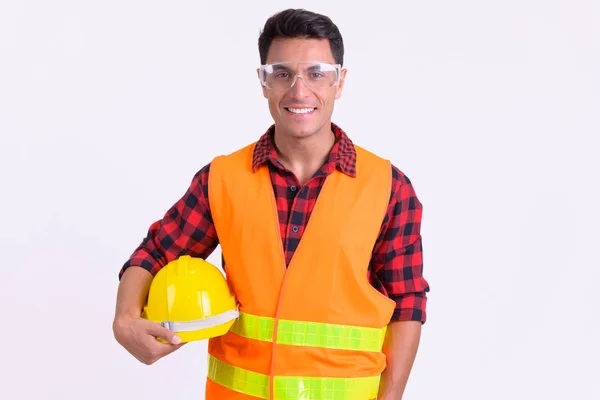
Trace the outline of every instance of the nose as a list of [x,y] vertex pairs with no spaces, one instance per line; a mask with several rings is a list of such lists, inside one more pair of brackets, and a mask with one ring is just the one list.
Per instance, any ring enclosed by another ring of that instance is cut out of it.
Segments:
[[299,97],[303,97],[305,93],[305,92],[310,91],[309,90],[304,81],[304,79],[302,75],[298,74],[296,75],[295,75],[290,88],[289,90],[290,92],[295,94]]

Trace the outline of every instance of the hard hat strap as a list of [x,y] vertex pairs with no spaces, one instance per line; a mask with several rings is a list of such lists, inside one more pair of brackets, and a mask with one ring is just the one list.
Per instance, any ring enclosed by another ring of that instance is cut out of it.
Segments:
[[239,311],[237,310],[232,310],[219,314],[199,320],[191,321],[183,321],[179,322],[167,321],[161,322],[161,326],[162,326],[174,332],[184,332],[193,331],[211,328],[228,322],[239,317]]

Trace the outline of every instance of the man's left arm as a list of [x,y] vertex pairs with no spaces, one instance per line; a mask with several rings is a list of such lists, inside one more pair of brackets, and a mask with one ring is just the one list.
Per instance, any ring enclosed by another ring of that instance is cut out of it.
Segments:
[[402,398],[417,352],[420,339],[422,322],[417,321],[392,321],[389,325],[386,334],[383,350],[386,355],[386,367],[382,374],[378,399],[381,400],[398,400]]
[[378,400],[398,400],[402,398],[416,356],[421,334],[421,328],[426,320],[426,294],[429,290],[429,285],[423,276],[423,263],[421,230],[422,206],[409,179],[400,171],[392,165],[392,190],[388,209],[371,261],[371,277],[372,285],[397,303],[387,330],[383,348],[386,358],[386,367],[382,374]]

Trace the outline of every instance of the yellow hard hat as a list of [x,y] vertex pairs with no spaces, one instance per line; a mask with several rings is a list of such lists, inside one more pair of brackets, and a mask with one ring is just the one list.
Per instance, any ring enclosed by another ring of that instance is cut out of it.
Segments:
[[[230,289],[224,276],[217,267],[201,258],[188,256],[182,256],[170,262],[158,271],[154,277],[151,284],[146,305],[143,312],[146,319],[158,323],[176,333],[185,342],[200,340],[223,335],[228,331],[239,315],[235,298]],[[159,338],[162,343],[166,342]]]

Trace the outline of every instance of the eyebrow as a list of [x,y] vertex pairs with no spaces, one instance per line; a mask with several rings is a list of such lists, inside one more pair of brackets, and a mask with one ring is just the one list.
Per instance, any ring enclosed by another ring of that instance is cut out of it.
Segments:
[[[284,65],[278,64],[274,64],[273,66],[272,64],[273,71],[284,70],[289,71],[292,69]],[[312,65],[305,69],[309,71],[320,70],[318,71],[322,70],[321,66],[322,65],[317,63]]]
[[287,66],[279,64],[274,64],[276,65],[272,65],[273,71],[284,70],[291,70]]

